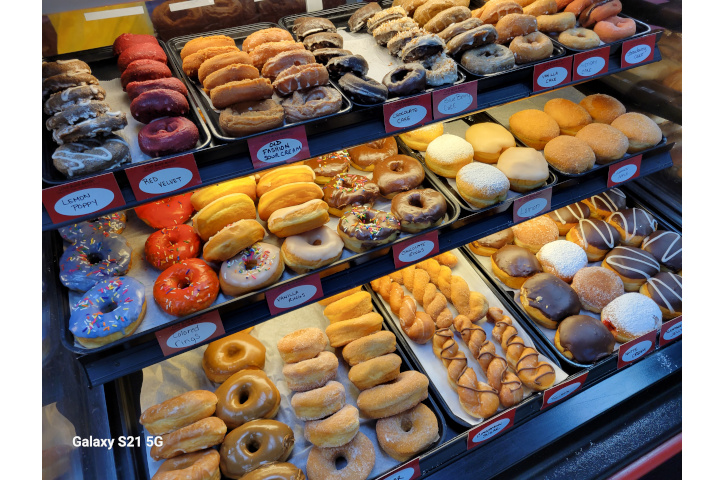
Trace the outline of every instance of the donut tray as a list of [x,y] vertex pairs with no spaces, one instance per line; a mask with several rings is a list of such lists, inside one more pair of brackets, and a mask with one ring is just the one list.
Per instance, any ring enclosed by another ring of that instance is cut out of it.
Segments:
[[[205,375],[201,366],[205,345],[198,348],[144,369],[141,373],[136,373],[126,378],[121,398],[126,414],[124,418],[128,435],[148,437],[148,433],[138,422],[141,413],[150,406],[187,391],[201,389],[215,391],[218,385],[211,382]],[[312,304],[301,309],[275,318],[254,327],[250,334],[262,342],[266,348],[265,371],[280,391],[281,397],[280,409],[274,419],[290,426],[295,434],[295,446],[288,462],[295,464],[304,471],[311,444],[304,439],[304,423],[295,416],[290,404],[291,395],[281,371],[283,364],[276,347],[277,341],[285,335],[300,328],[316,327],[324,330],[330,322],[321,314],[325,308],[318,304]],[[391,458],[379,448],[375,431],[376,420],[361,418],[359,430],[370,439],[376,449],[376,464],[369,478],[383,478],[399,465],[398,461]],[[433,452],[450,437],[444,416],[433,393],[433,385],[430,384],[428,398],[422,402],[433,411],[437,419],[439,438],[420,455],[421,469],[425,466],[426,457],[434,457]],[[338,348],[336,352],[339,362],[336,380],[345,386],[347,403],[356,406],[359,392],[348,379],[349,367],[340,354],[342,349]],[[162,462],[151,459],[147,446],[136,450],[136,459],[144,478],[151,478]],[[402,359],[401,372],[416,369],[399,343],[395,351]],[[383,321],[383,329],[387,331],[387,325]]]
[[[133,334],[98,348],[88,349],[77,343],[69,330],[70,307],[83,296],[78,292],[71,292],[58,281],[55,295],[47,297],[57,314],[61,341],[66,348],[76,353],[93,353],[106,350],[121,344],[134,344],[144,336],[164,328],[209,312],[217,310],[222,313],[256,302],[264,302],[264,292],[310,274],[319,273],[322,277],[327,272],[332,273],[349,268],[350,266],[363,264],[369,260],[389,253],[393,244],[408,240],[415,235],[404,233],[394,242],[362,253],[356,253],[344,248],[340,260],[305,275],[295,273],[286,268],[282,276],[277,283],[237,297],[226,296],[221,291],[213,304],[208,308],[184,317],[176,317],[165,312],[156,303],[153,297],[153,285],[161,271],[155,269],[144,259],[144,245],[147,237],[155,231],[141,221],[132,210],[127,210],[127,227],[121,234],[127,239],[133,250],[131,265],[127,275],[145,284],[147,307],[145,317]],[[52,277],[58,279],[59,261],[66,245],[55,231],[50,263],[55,271],[51,273]],[[419,235],[450,225],[457,220],[460,214],[460,207],[446,197],[447,212],[441,225],[421,232]],[[280,247],[283,240],[267,232],[263,241]],[[386,211],[390,211],[390,200],[380,199],[374,204],[375,208]],[[428,175],[421,185],[422,188],[436,188]],[[332,216],[327,226],[335,230],[339,219]],[[371,172],[363,172],[351,169],[349,173],[371,175]],[[218,272],[219,264],[212,263],[212,267]]]
[[630,18],[635,21],[636,29],[635,34],[629,37],[612,42],[606,43],[600,41],[600,45],[589,49],[578,49],[564,45],[558,41],[558,34],[546,34],[551,38],[555,45],[560,46],[569,52],[573,53],[577,53],[589,51],[608,46],[610,47],[610,56],[617,56],[621,49],[621,45],[625,42],[648,34],[652,32],[650,25],[625,14],[621,13],[616,15],[623,18]]
[[[520,100],[514,103],[492,108],[479,114],[486,121],[492,121],[500,124],[510,131],[509,122],[509,117],[515,113],[522,110],[531,109],[544,110],[544,105],[550,100],[557,98],[564,98],[572,101],[577,104],[587,95],[575,87],[565,87],[565,88]],[[626,153],[621,159],[616,160],[612,163],[600,165],[595,163],[592,168],[579,174],[572,174],[563,172],[549,163],[549,168],[564,177],[578,177],[587,176],[594,172],[605,168],[609,168],[612,164],[623,161],[636,156],[667,148],[667,138],[663,135],[661,141],[656,145],[635,154]],[[528,146],[517,136],[511,132],[519,146]],[[627,105],[627,112],[632,110]]]
[[[477,255],[466,245],[464,249],[473,264],[488,278],[488,283],[493,285],[499,298],[505,299],[505,303],[525,322],[529,329],[534,331],[538,338],[547,345],[548,349],[554,353],[561,364],[566,370],[572,373],[582,369],[590,369],[600,374],[616,369],[618,353],[620,343],[616,343],[612,354],[592,364],[581,363],[567,358],[555,347],[554,340],[556,330],[545,328],[532,319],[524,309],[520,300],[520,290],[511,288],[503,284],[493,273],[491,265],[491,258]],[[664,229],[681,233],[679,229],[675,228],[671,223],[653,211],[637,199],[625,188],[628,200],[628,208],[636,207],[646,210],[656,219],[659,229]],[[579,313],[599,319],[601,315],[582,309]],[[602,262],[589,262],[587,266],[600,266]],[[564,236],[559,239],[564,240]]]
[[[122,130],[117,132],[128,142],[131,152],[132,159],[130,164],[124,164],[115,168],[67,178],[54,167],[52,156],[58,146],[52,138],[52,132],[45,129],[45,120],[49,117],[43,113],[43,135],[42,139],[43,149],[43,158],[42,177],[43,181],[49,184],[61,184],[96,175],[124,170],[129,167],[152,161],[162,160],[185,154],[197,152],[208,147],[211,141],[211,135],[198,110],[196,99],[191,95],[187,96],[190,108],[190,112],[186,115],[197,127],[199,131],[199,140],[194,148],[190,150],[160,157],[151,157],[139,150],[137,137],[138,131],[145,125],[135,121],[130,112],[130,100],[122,89],[116,56],[114,56],[112,46],[93,49],[43,58],[43,61],[51,61],[73,59],[78,59],[87,63],[92,70],[92,74],[98,78],[101,86],[106,90],[107,94],[105,101],[111,105],[112,110],[119,110],[125,113],[129,124]],[[163,41],[158,40],[168,57],[167,63],[175,76],[179,77],[172,64],[168,47]]]
[[[505,211],[513,202],[517,198],[523,195],[512,190],[509,191],[505,200],[497,204],[483,208],[477,208],[467,202],[459,193],[456,186],[455,179],[449,179],[438,175],[429,170],[425,162],[423,153],[412,149],[408,146],[398,137],[396,137],[399,146],[399,150],[405,154],[417,159],[423,164],[427,174],[434,182],[438,190],[442,192],[449,200],[458,204],[460,208],[468,212],[488,215]],[[482,118],[479,113],[475,115],[466,117],[444,123],[444,132],[464,137],[466,129],[471,125],[489,120],[488,118]],[[557,175],[550,171],[545,185],[526,194],[530,194],[553,185],[558,181]]]
[[[467,429],[483,421],[469,415],[461,408],[456,390],[451,386],[446,368],[432,351],[432,341],[422,345],[413,342],[402,330],[398,319],[392,312],[389,305],[375,292],[370,289],[377,310],[381,312],[391,331],[397,335],[399,344],[415,364],[418,370],[426,374],[431,380],[431,388],[437,400],[451,420]],[[506,305],[506,301],[483,274],[473,266],[460,249],[450,250],[458,259],[458,264],[452,268],[452,274],[462,276],[472,289],[485,295],[490,307],[500,307],[513,321],[526,345],[532,346],[553,366],[556,373],[556,385],[567,379],[568,374],[560,368],[560,363],[547,346],[531,332],[530,327],[520,320],[519,315]],[[458,334],[455,338],[459,345],[459,350],[465,353],[469,364],[475,371],[479,381],[486,381],[486,376],[468,347]],[[515,408],[525,410],[535,403],[539,393],[524,387],[524,399]],[[478,323],[485,331],[490,339],[494,325],[482,318]],[[492,340],[496,345],[497,354],[505,358],[505,354],[498,343]],[[456,312],[455,307],[449,302],[448,306],[452,312]],[[404,289],[405,294],[412,297],[412,292]],[[498,413],[505,411],[505,407],[499,407]],[[418,310],[423,311],[422,306],[418,303]]]
[[[190,40],[204,36],[225,35],[234,39],[240,49],[244,39],[252,33],[262,29],[278,27],[272,23],[257,23],[248,25],[198,34],[176,37],[166,42],[170,58],[178,75],[185,83],[197,102],[203,109],[203,115],[214,138],[224,142],[237,142],[264,133],[279,131],[293,126],[323,123],[332,118],[349,112],[352,108],[352,104],[347,97],[335,84],[330,84],[342,95],[342,103],[341,108],[338,112],[328,115],[298,122],[291,122],[285,121],[283,126],[250,135],[237,137],[229,136],[222,131],[219,122],[220,111],[213,106],[209,95],[205,92],[198,80],[193,80],[183,72],[180,53],[185,44]],[[274,94],[272,98],[279,103],[281,98]]]

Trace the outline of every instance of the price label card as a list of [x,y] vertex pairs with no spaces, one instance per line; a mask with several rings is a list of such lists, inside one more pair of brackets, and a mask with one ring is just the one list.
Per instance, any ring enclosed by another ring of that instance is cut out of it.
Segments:
[[477,100],[477,82],[468,82],[432,92],[433,108],[433,116],[436,120],[471,110],[476,110],[478,105]]
[[161,348],[164,356],[168,356],[199,345],[208,340],[222,336],[225,332],[218,311],[214,310],[205,314],[158,331],[155,334]]
[[288,163],[309,158],[310,156],[305,127],[301,125],[296,127],[253,137],[247,140],[253,164],[255,169],[268,167],[272,164],[281,163]]
[[543,410],[562,400],[571,396],[578,391],[579,391],[584,384],[588,375],[588,371],[576,377],[566,381],[549,389],[544,392],[543,400],[541,410]]
[[682,336],[682,315],[673,319],[663,323],[660,333],[659,342],[659,346],[662,347]]
[[537,92],[551,88],[561,86],[571,81],[572,63],[572,56],[567,56],[562,58],[539,64],[534,66],[533,85],[533,91]]
[[389,133],[432,121],[431,104],[431,95],[428,93],[425,94],[394,102],[383,104],[384,121],[386,133]]
[[386,476],[380,477],[380,480],[415,480],[421,476],[419,461],[418,456],[416,458],[398,467]]
[[523,221],[547,212],[551,209],[551,204],[552,186],[534,193],[514,199],[513,210],[513,218],[515,223]]
[[323,292],[319,274],[314,274],[295,281],[289,282],[279,287],[268,290],[265,295],[270,311],[274,315],[284,313],[290,309],[312,301],[323,296]]
[[641,359],[654,350],[657,330],[654,330],[638,338],[624,344],[619,347],[617,370],[620,369]]
[[165,195],[187,186],[199,185],[201,180],[193,154],[187,154],[181,156],[126,169],[126,173],[137,200],[145,200],[160,195]]
[[106,209],[123,207],[125,203],[118,185],[113,174],[105,174],[42,190],[42,201],[51,219],[55,223],[63,222],[73,218],[88,215]]
[[468,431],[467,448],[469,450],[483,444],[510,428],[514,426],[515,408],[511,409],[496,416]]
[[393,249],[394,261],[396,268],[401,268],[407,266],[408,264],[417,262],[431,255],[437,254],[439,250],[438,231],[434,230],[424,235],[416,237],[406,241],[398,243],[393,245]]
[[653,60],[656,38],[656,34],[651,34],[646,36],[641,37],[623,42],[621,54],[621,67],[626,68],[630,67]]
[[607,185],[609,189],[622,183],[639,177],[642,158],[642,155],[638,155],[609,166]]
[[608,71],[610,50],[610,46],[606,46],[593,50],[580,53],[574,55],[572,73],[573,81],[580,81],[596,75],[603,74]]

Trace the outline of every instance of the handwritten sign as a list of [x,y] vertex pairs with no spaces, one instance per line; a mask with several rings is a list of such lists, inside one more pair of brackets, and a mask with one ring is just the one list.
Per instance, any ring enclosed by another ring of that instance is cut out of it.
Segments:
[[548,389],[544,393],[541,410],[543,410],[562,400],[571,396],[582,388],[585,383],[588,373],[589,372],[585,372],[580,375]]
[[656,34],[651,34],[646,36],[641,37],[623,42],[621,53],[621,64],[623,68],[627,68],[646,62],[652,61],[654,57],[654,53],[656,38]]
[[268,290],[265,295],[270,311],[274,315],[284,313],[290,309],[323,297],[323,292],[319,274],[314,274],[295,281],[289,282],[279,287]]
[[431,105],[431,95],[427,93],[395,102],[385,103],[383,107],[384,120],[386,133],[396,132],[395,131],[430,122],[432,120]]
[[533,91],[536,92],[556,87],[561,86],[571,81],[572,61],[572,56],[567,56],[562,58],[539,64],[534,66],[533,83]]
[[205,314],[158,331],[154,333],[165,357],[190,348],[198,346],[204,343],[208,340],[222,336],[225,332],[218,311],[214,310]]
[[421,476],[419,461],[418,456],[416,458],[400,466],[387,475],[378,480],[415,480]]
[[574,55],[572,73],[573,81],[580,81],[596,75],[608,73],[610,50],[609,45],[593,50],[580,53]]
[[423,235],[393,245],[393,249],[394,261],[396,268],[401,268],[413,263],[417,262],[429,256],[437,254],[439,250],[438,231],[436,230]]
[[639,177],[642,158],[641,154],[623,161],[610,165],[608,172],[608,176],[607,185],[609,189],[622,183]]
[[544,189],[528,195],[516,198],[513,205],[513,218],[515,223],[523,221],[547,212],[551,209],[552,186]]
[[113,174],[109,173],[42,190],[42,201],[53,223],[59,223],[106,209],[119,208],[126,204]]
[[268,167],[272,164],[281,163],[288,163],[309,158],[310,156],[305,127],[301,125],[296,127],[261,135],[248,139],[248,144],[251,158],[255,169]]
[[659,340],[659,346],[662,347],[682,336],[682,316],[679,316],[662,324]]
[[469,82],[432,92],[433,108],[433,116],[435,120],[458,114],[471,110],[476,110],[478,106],[477,99],[477,82]]
[[187,186],[199,185],[201,180],[193,154],[187,154],[181,156],[126,169],[126,173],[137,200],[145,200],[160,195],[165,195]]
[[619,351],[617,369],[620,369],[641,359],[654,350],[657,330],[654,330],[638,338],[624,344],[620,346]]
[[513,426],[516,409],[517,408],[513,407],[486,421],[480,425],[468,431],[467,442],[467,450],[474,448],[487,442]]

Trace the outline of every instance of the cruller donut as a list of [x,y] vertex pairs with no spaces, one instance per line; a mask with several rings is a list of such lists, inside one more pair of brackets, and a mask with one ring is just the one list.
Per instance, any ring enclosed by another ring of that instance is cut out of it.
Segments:
[[203,354],[202,367],[208,379],[218,384],[224,382],[235,373],[242,370],[255,369],[264,369],[266,349],[261,342],[243,330],[210,343]]
[[153,435],[162,435],[173,431],[214,414],[218,399],[214,393],[206,390],[194,390],[172,398],[148,408],[141,415],[139,422]]
[[250,421],[262,418],[273,418],[277,413],[280,403],[280,394],[275,385],[262,370],[256,369],[240,370],[228,378],[215,392],[219,400],[216,406],[216,416],[222,419],[228,428],[232,429]]

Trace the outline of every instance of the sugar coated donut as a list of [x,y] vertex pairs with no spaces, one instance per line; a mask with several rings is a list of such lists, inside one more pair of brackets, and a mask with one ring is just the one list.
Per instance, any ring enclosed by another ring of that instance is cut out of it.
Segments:
[[175,264],[163,271],[155,281],[153,291],[154,298],[158,305],[167,313],[177,316],[186,316],[211,306],[218,296],[219,290],[219,282],[216,274],[203,260],[196,258],[191,258]]
[[318,228],[285,238],[281,248],[281,255],[285,265],[297,273],[304,273],[321,268],[336,261],[341,257],[344,245],[342,241],[335,231],[325,225]]
[[514,235],[514,241],[516,245],[526,248],[533,253],[537,253],[543,245],[557,240],[559,236],[559,232],[558,227],[554,221],[546,215],[542,215],[513,226],[512,228]]
[[348,343],[342,350],[343,357],[350,366],[354,366],[365,361],[390,353],[394,352],[396,348],[396,336],[389,331],[380,331]]
[[596,159],[595,153],[589,145],[582,139],[567,135],[561,135],[548,142],[544,148],[544,157],[548,163],[562,172],[570,174],[580,174],[589,170],[594,166]]
[[192,192],[189,192],[146,204],[135,208],[134,210],[138,217],[148,225],[155,229],[168,228],[185,223],[191,216],[193,209],[190,199]]
[[358,389],[362,391],[396,379],[400,373],[401,359],[397,354],[391,353],[365,361],[351,367],[348,373],[348,378]]
[[163,435],[161,444],[152,446],[150,452],[150,456],[155,460],[172,458],[183,454],[202,450],[219,444],[223,441],[228,428],[221,419],[214,417],[208,417],[169,433]]
[[323,419],[308,421],[305,423],[304,430],[305,439],[317,447],[329,448],[342,446],[350,442],[359,430],[359,414],[358,409],[349,404],[347,404],[329,417]]
[[611,126],[619,130],[627,136],[629,142],[628,153],[636,153],[654,146],[658,144],[662,139],[662,132],[659,126],[650,118],[640,113],[630,112],[621,115],[611,122]]
[[62,238],[68,242],[73,243],[77,240],[95,233],[101,233],[105,232],[118,234],[122,233],[126,226],[126,216],[124,212],[117,212],[100,217],[93,221],[86,221],[59,228],[58,231]]
[[214,392],[219,400],[216,407],[216,416],[224,421],[229,429],[233,429],[252,420],[273,418],[277,413],[280,403],[280,394],[274,384],[262,370],[257,369],[239,370],[231,376]]
[[275,462],[282,462],[288,458],[292,451],[295,440],[293,431],[285,424],[277,421],[264,419],[265,420],[254,420],[234,429],[226,436],[220,448],[221,464],[220,464],[223,475],[230,478],[238,478],[262,466]]
[[507,177],[502,171],[495,167],[484,163],[475,162],[464,166],[456,173],[456,187],[460,195],[470,204],[476,208],[484,208],[503,201],[506,197],[510,187],[510,183]]
[[426,376],[416,371],[410,370],[401,373],[393,382],[377,386],[361,392],[358,398],[358,404],[361,414],[369,418],[384,418],[401,413],[414,407],[428,397],[428,387],[429,381]]
[[325,332],[328,337],[331,346],[335,348],[344,346],[360,338],[374,333],[381,330],[382,326],[382,316],[375,312],[370,312],[359,317],[334,323],[327,327]]
[[354,207],[342,217],[338,223],[337,232],[348,249],[359,253],[396,241],[400,232],[400,222],[391,214],[365,207]]
[[162,435],[179,429],[213,415],[219,398],[214,393],[207,390],[194,390],[182,394],[150,407],[143,412],[139,421],[152,435]]
[[633,19],[629,18],[623,18],[615,15],[599,21],[594,25],[594,31],[604,43],[609,43],[632,36],[636,33],[636,25]]
[[152,480],[178,480],[181,478],[186,478],[192,480],[211,480],[220,478],[219,466],[220,458],[218,452],[211,448],[206,450],[184,454],[164,461],[158,469]]
[[617,274],[605,268],[595,266],[582,268],[574,276],[572,283],[572,287],[579,297],[582,307],[587,310],[596,313],[600,313],[603,308],[613,300],[625,293],[623,282]]
[[210,238],[203,248],[203,257],[208,261],[225,261],[230,259],[243,250],[250,247],[264,238],[265,234],[264,227],[255,220],[243,219],[225,227]]
[[144,250],[147,262],[157,269],[164,270],[174,264],[186,259],[197,257],[200,252],[200,238],[189,225],[181,224],[173,227],[163,228],[155,232],[146,239]]
[[[372,471],[375,463],[375,450],[372,443],[361,431],[348,443],[340,447],[328,448],[313,447],[309,454],[306,467],[309,480],[326,480],[332,478],[343,478],[347,480],[365,480]],[[340,458],[344,458],[348,464],[342,469],[337,469],[336,462]]]
[[425,161],[426,165],[432,172],[448,178],[455,178],[458,171],[464,166],[472,162],[474,153],[472,145],[462,138],[455,135],[448,134],[444,134],[431,141],[426,150],[425,155]]
[[341,383],[334,381],[328,381],[324,386],[305,392],[298,392],[293,395],[290,402],[298,419],[305,421],[321,419],[333,414],[344,407],[346,401],[345,388]]
[[576,138],[585,141],[593,151],[596,159],[596,163],[601,165],[610,163],[621,158],[626,154],[629,147],[629,141],[626,135],[614,127],[603,123],[592,123],[584,127],[576,134]]
[[297,392],[300,391],[306,391],[321,387],[336,376],[339,362],[336,356],[332,352],[326,351],[322,351],[314,357],[295,363],[290,363],[283,366],[283,374],[290,390]]
[[639,293],[626,293],[609,303],[601,312],[601,320],[614,336],[618,343],[625,343],[643,335],[661,326],[662,314],[657,304],[650,298]]
[[281,277],[284,270],[284,264],[281,260],[279,247],[262,242],[257,242],[244,249],[236,255],[226,260],[220,268],[219,277],[222,290],[225,295],[236,296],[268,286],[276,282]]
[[395,218],[399,220],[402,232],[412,233],[416,233],[441,224],[447,212],[447,204],[442,194],[436,190],[428,188],[429,189],[416,189],[396,194],[393,198],[391,205],[391,212]]
[[125,238],[116,234],[103,232],[80,238],[64,251],[59,261],[60,269],[60,279],[62,284],[72,291],[86,292],[99,282],[111,280],[115,277],[125,274],[130,269],[132,250]]
[[253,369],[264,369],[266,349],[262,343],[244,330],[212,342],[207,347],[203,356],[202,367],[208,379],[216,383],[222,383],[238,371]]
[[350,161],[355,168],[365,171],[373,171],[377,163],[385,159],[398,153],[398,147],[394,137],[388,137],[361,145],[347,149],[349,155]]
[[613,97],[603,94],[594,94],[586,97],[579,102],[582,107],[586,109],[593,119],[594,122],[610,124],[619,116],[625,113],[626,109],[623,104]]
[[310,359],[315,357],[327,347],[329,341],[321,329],[311,327],[295,331],[285,336],[277,342],[277,347],[280,355],[285,363],[296,363],[300,361]]
[[423,451],[439,439],[438,421],[433,411],[421,402],[414,408],[393,416],[378,420],[376,424],[377,437],[381,448],[389,455],[399,462],[404,462]]

